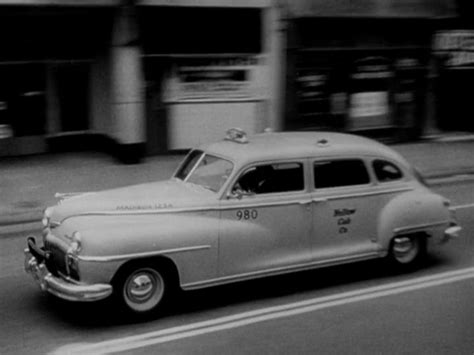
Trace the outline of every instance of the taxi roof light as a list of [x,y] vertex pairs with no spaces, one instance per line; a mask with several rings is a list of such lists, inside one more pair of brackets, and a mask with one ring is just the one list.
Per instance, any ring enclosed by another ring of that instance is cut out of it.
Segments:
[[234,142],[244,144],[249,142],[248,140],[247,133],[243,130],[239,128],[232,128],[226,131],[225,141],[226,140]]

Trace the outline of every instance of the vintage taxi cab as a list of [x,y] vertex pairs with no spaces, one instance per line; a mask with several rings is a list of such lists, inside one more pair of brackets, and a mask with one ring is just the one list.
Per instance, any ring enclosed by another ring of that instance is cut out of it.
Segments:
[[191,150],[170,180],[96,192],[60,195],[58,204],[45,210],[43,221],[44,229],[41,247],[32,235],[28,238],[25,253],[25,267],[44,290],[64,299],[76,301],[92,301],[114,296],[125,309],[137,314],[147,314],[161,308],[174,289],[189,290],[256,278],[375,258],[385,258],[393,264],[404,268],[418,263],[429,249],[457,236],[461,229],[447,199],[431,191],[413,167],[398,154],[384,144],[353,135],[324,132],[265,133],[248,136],[240,129],[231,129],[222,141]]

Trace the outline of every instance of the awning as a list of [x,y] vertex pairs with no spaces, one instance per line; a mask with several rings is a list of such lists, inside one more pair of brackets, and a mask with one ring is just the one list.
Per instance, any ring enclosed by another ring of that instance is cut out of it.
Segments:
[[286,0],[290,18],[311,17],[364,17],[397,18],[450,18],[456,16],[456,0],[339,0],[335,1],[331,0]]

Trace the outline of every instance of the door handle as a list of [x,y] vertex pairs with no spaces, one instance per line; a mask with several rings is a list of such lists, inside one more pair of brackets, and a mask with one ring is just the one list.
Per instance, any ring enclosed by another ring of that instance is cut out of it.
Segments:
[[318,203],[325,202],[329,201],[325,198],[312,198],[314,199],[304,200],[300,200],[298,203],[301,205],[308,205],[314,203]]

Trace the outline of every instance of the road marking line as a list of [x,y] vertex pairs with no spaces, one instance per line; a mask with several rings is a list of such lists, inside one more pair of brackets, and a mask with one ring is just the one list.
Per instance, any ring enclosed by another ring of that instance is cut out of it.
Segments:
[[323,309],[401,293],[423,289],[474,278],[474,267],[397,282],[380,286],[371,287],[359,290],[297,302],[279,306],[270,307],[195,323],[132,336],[89,344],[72,344],[61,347],[54,351],[53,354],[107,354],[115,352],[130,350],[210,333],[244,326],[261,322],[312,312]]
[[469,208],[474,208],[474,203],[470,203],[470,204],[459,205],[451,207],[451,208],[455,210]]

